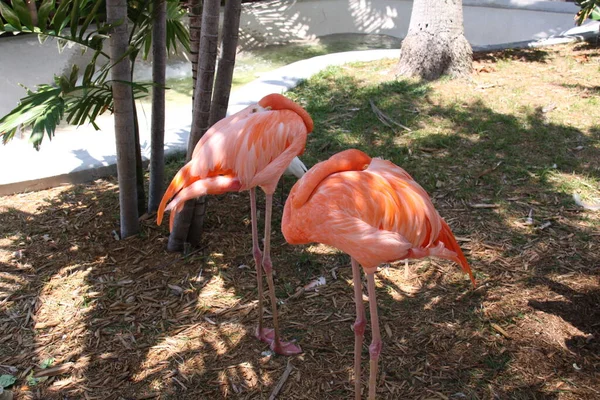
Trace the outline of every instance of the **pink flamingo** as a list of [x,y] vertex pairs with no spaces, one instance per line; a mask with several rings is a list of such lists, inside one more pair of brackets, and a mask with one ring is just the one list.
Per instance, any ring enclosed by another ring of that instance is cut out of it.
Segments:
[[282,230],[285,238],[289,244],[323,243],[337,248],[351,255],[355,301],[357,317],[354,325],[355,341],[354,357],[355,397],[360,400],[360,358],[366,322],[362,293],[359,263],[363,268],[367,276],[369,304],[371,318],[372,340],[369,350],[370,356],[369,399],[375,399],[377,367],[382,344],[378,321],[374,275],[379,264],[398,260],[434,256],[454,261],[469,275],[474,286],[475,282],[470,268],[448,225],[439,215],[426,192],[406,171],[390,162],[376,158],[372,159],[362,151],[351,149],[337,154],[313,167],[294,185],[284,207]]
[[[174,177],[163,198],[158,211],[157,224],[161,224],[164,211],[171,210],[170,225],[171,230],[175,214],[182,208],[186,200],[209,194],[221,194],[226,192],[249,190],[251,209],[253,252],[256,267],[258,290],[258,326],[256,332],[257,338],[269,344],[272,350],[279,354],[289,355],[300,353],[302,348],[293,343],[280,340],[270,252],[272,198],[279,179],[295,157],[303,153],[308,133],[312,132],[313,122],[309,114],[299,105],[279,94],[271,94],[264,97],[257,103],[218,122],[207,131],[195,147],[192,158]],[[256,195],[255,190],[257,186],[262,188],[266,195],[264,256],[259,247],[257,229]],[[266,274],[272,308],[274,329],[263,328],[263,298],[262,268]],[[171,202],[166,206],[167,201],[172,198]]]

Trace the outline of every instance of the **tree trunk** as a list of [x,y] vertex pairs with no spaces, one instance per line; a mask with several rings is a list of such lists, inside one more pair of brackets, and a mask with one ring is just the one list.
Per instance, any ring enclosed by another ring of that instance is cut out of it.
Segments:
[[[145,189],[144,185],[145,181],[144,172],[144,168],[141,154],[141,150],[139,126],[139,122],[137,114],[137,109],[134,98],[132,97],[132,102],[134,126],[135,148],[136,172],[137,203],[138,217],[144,214],[146,210],[145,209],[146,200],[145,195]],[[131,80],[133,81],[133,74],[132,72]]]
[[[205,0],[203,6],[200,45],[198,78],[194,92],[192,125],[188,143],[186,162],[190,160],[197,142],[209,127],[209,117],[216,60],[218,37],[220,0]],[[201,215],[195,216],[196,201],[202,203],[203,199],[187,201],[182,210],[175,219],[173,229],[170,235],[167,250],[172,251],[183,251],[185,240],[193,246],[198,246],[201,233],[204,214],[202,210]]]
[[198,141],[209,127],[209,118],[215,70],[218,42],[218,36],[220,4],[220,0],[204,0],[201,34],[200,42],[198,78],[195,89],[195,96],[193,104],[193,114],[191,131],[187,149],[188,159],[189,160]]
[[471,73],[472,63],[472,48],[464,36],[462,8],[462,0],[414,0],[408,33],[401,46],[401,55],[396,71],[401,75],[416,76],[429,80],[436,79],[442,75],[449,75],[453,77],[460,77],[467,76]]
[[33,26],[37,26],[38,22],[38,15],[37,8],[35,0],[26,0],[27,7],[31,16]]
[[192,98],[193,100],[197,81],[198,59],[198,55],[200,44],[201,25],[202,15],[202,0],[190,0],[189,7],[190,45],[190,59],[192,66],[192,75],[193,81]]
[[131,67],[129,58],[123,56],[128,48],[127,4],[126,0],[106,0],[107,23],[120,23],[111,32],[109,44],[112,64],[116,63],[111,70],[114,112],[119,190],[120,216],[120,223],[121,239],[137,233],[139,229],[137,203],[136,172],[135,142],[132,86],[122,82],[130,81],[131,75]]
[[226,116],[231,88],[239,35],[239,28],[241,9],[241,0],[228,0],[225,6],[221,48],[214,91],[210,113],[209,125],[212,125]]
[[165,121],[165,95],[166,73],[166,0],[154,0],[154,6],[155,10],[153,23],[152,42],[152,55],[153,59],[152,68],[153,81],[155,85],[152,92],[151,137],[150,180],[149,185],[148,212],[153,212],[157,210],[163,195],[164,189],[164,143]]

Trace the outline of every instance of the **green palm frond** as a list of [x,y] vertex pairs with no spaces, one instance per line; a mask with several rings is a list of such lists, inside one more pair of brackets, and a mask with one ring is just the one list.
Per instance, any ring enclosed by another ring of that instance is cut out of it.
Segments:
[[[189,31],[182,20],[186,12],[181,6],[179,1],[173,0],[167,0],[166,22],[167,50],[169,54],[175,54],[179,52],[181,48],[189,53],[190,45]],[[151,2],[145,11],[139,12],[142,16],[138,20],[138,27],[135,31],[132,37],[132,46],[142,49],[142,56],[146,60],[150,52],[152,40],[153,3]],[[132,13],[129,18],[132,19],[140,14]]]
[[[57,127],[64,118],[68,123],[79,126],[90,122],[95,129],[100,129],[94,122],[97,116],[107,111],[113,112],[113,99],[110,81],[99,84],[77,85],[79,74],[75,65],[68,76],[55,76],[54,85],[42,84],[37,86],[37,91],[27,90],[27,96],[21,99],[20,104],[8,114],[0,119],[0,135],[4,144],[13,138],[19,129],[31,129],[29,140],[38,151],[45,134],[50,140],[54,135]],[[124,82],[131,85],[136,99],[148,95],[150,84],[140,84]]]
[[[0,35],[7,32],[18,33],[37,33],[42,41],[49,37],[53,37],[58,39],[59,50],[61,50],[67,42],[73,42],[90,49],[102,52],[103,39],[108,38],[107,34],[111,26],[103,21],[103,13],[105,0],[63,0],[57,5],[55,0],[43,0],[38,11],[38,26],[33,25],[30,11],[23,0],[12,0],[12,6],[5,1],[0,0]],[[92,22],[96,25],[95,29],[90,29]],[[107,53],[101,53],[107,57]]]
[[600,0],[575,0],[575,3],[581,8],[575,17],[577,25],[581,25],[586,19],[590,18],[594,20],[600,20]]
[[[64,120],[70,124],[79,125],[90,123],[98,130],[94,121],[97,116],[113,108],[111,87],[108,75],[113,64],[108,61],[108,55],[102,51],[104,40],[108,38],[108,32],[114,26],[104,22],[105,0],[61,0],[58,5],[56,0],[43,0],[38,10],[38,25],[33,27],[30,11],[23,0],[12,0],[12,6],[5,0],[0,0],[0,35],[7,32],[18,33],[37,33],[41,43],[49,37],[56,38],[60,50],[69,42],[77,43],[95,52],[81,75],[75,65],[68,76],[55,76],[53,84],[39,84],[36,91],[27,90],[27,96],[21,99],[19,105],[8,114],[0,119],[0,135],[4,144],[13,138],[19,129],[31,129],[30,141],[38,149],[44,137],[52,138],[59,123]],[[121,59],[128,57],[134,61],[140,50],[146,58],[150,50],[152,38],[153,0],[128,0],[128,18],[133,24],[129,49]],[[169,52],[176,52],[182,47],[189,52],[189,32],[181,20],[185,13],[178,0],[167,0],[167,48]],[[136,98],[146,96],[150,84],[126,83],[131,85]]]

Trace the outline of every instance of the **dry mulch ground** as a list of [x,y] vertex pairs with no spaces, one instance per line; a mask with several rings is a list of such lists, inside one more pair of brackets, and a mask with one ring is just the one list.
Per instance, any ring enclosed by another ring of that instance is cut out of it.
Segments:
[[[321,245],[293,247],[286,244],[277,228],[283,205],[277,200],[274,211],[273,263],[277,272],[275,281],[284,338],[298,340],[305,353],[291,358],[270,355],[267,346],[252,337],[256,319],[256,284],[251,248],[248,194],[240,193],[210,198],[203,248],[186,257],[165,252],[168,228],[156,226],[152,218],[142,220],[141,235],[117,241],[112,233],[118,226],[118,201],[116,181],[110,178],[85,185],[69,186],[0,198],[0,373],[18,378],[11,391],[17,399],[145,399],[268,398],[288,367],[291,371],[278,397],[286,399],[343,399],[352,397],[353,332],[354,308],[348,257]],[[598,214],[542,195],[534,200],[525,193],[506,200],[525,217],[530,209],[548,218],[553,224],[515,227],[528,239],[516,241],[495,209],[475,208],[449,194],[438,196],[433,192],[437,208],[453,228],[477,275],[479,288],[472,290],[467,279],[451,263],[435,260],[412,261],[405,276],[404,264],[383,267],[377,276],[379,309],[384,344],[380,365],[378,396],[389,399],[600,399],[600,303]],[[297,289],[323,275],[328,283],[317,290],[296,295]],[[363,353],[364,389],[370,336],[367,332]],[[488,62],[484,56],[475,65],[484,69]]]

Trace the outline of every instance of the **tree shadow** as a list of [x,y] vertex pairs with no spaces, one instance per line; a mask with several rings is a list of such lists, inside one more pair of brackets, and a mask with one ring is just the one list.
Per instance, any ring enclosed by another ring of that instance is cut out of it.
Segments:
[[[126,398],[223,396],[244,392],[268,391],[285,367],[281,358],[259,355],[269,348],[253,338],[255,304],[248,302],[248,288],[239,289],[239,279],[246,284],[255,280],[253,275],[227,264],[241,253],[224,257],[218,250],[229,236],[242,236],[250,242],[248,227],[240,223],[235,231],[223,229],[213,238],[217,247],[207,246],[205,251],[185,258],[167,253],[157,244],[166,241],[165,229],[154,227],[154,221],[142,222],[142,231],[139,236],[120,241],[114,240],[111,231],[117,228],[118,218],[116,185],[111,180],[94,184],[52,189],[47,199],[37,198],[25,207],[0,208],[0,277],[0,305],[2,313],[0,360],[4,372],[13,373],[17,369],[18,386],[15,391],[18,397],[36,396],[42,398],[87,397],[86,393],[107,399]],[[231,212],[209,218],[208,229],[219,221]],[[249,246],[244,245],[242,259],[246,264],[251,260]],[[235,203],[239,194],[214,200]],[[241,213],[249,215],[249,207]],[[12,199],[18,203],[19,194]],[[47,373],[51,378],[40,378]]]
[[590,97],[591,96],[596,96],[600,95],[600,85],[593,86],[589,86],[581,84],[563,84],[562,86],[570,89],[574,89],[576,92],[582,96]]
[[531,285],[547,287],[551,292],[565,299],[544,301],[536,300],[529,300],[529,305],[533,308],[548,314],[553,314],[568,322],[584,334],[574,335],[565,341],[566,346],[572,351],[581,354],[597,354],[600,349],[600,343],[597,339],[600,334],[600,310],[598,306],[600,303],[600,289],[583,288],[576,290],[567,285],[545,277],[536,277],[531,280]]
[[521,61],[535,63],[547,63],[549,55],[549,51],[543,49],[520,49],[511,49],[489,52],[475,52],[473,55],[473,61],[487,61],[491,62],[506,61]]
[[[451,398],[559,398],[562,391],[578,398],[593,398],[598,373],[589,342],[584,347],[577,335],[562,334],[568,346],[547,335],[542,317],[531,312],[536,309],[555,317],[561,328],[598,332],[584,317],[597,318],[593,305],[598,296],[595,288],[584,292],[567,283],[554,285],[560,275],[573,273],[572,279],[598,279],[590,215],[574,206],[571,191],[585,189],[589,179],[598,179],[598,128],[585,131],[550,118],[542,103],[515,108],[515,112],[501,112],[487,105],[484,98],[446,104],[437,99],[433,85],[409,80],[386,82],[365,89],[360,75],[345,76],[340,68],[330,68],[290,93],[304,104],[317,123],[303,159],[310,165],[351,146],[402,165],[430,193],[437,207],[456,233],[475,270],[479,285],[475,291],[452,263],[429,260],[414,262],[410,280],[393,267],[378,274],[378,299],[384,343],[378,389],[379,398],[422,398],[442,395]],[[252,257],[247,193],[213,197],[202,251],[186,258],[163,251],[168,229],[144,220],[141,236],[121,241],[111,239],[118,222],[116,185],[110,180],[40,193],[49,199],[12,196],[13,208],[0,209],[0,248],[2,305],[0,364],[17,366],[20,386],[40,362],[55,357],[53,367],[70,364],[68,372],[20,389],[43,398],[85,397],[118,398],[247,398],[268,396],[282,375],[287,359],[261,354],[268,348],[253,338],[256,291]],[[354,310],[351,274],[348,257],[323,246],[288,246],[279,232],[283,202],[276,202],[273,213],[273,259],[284,337],[298,339],[305,353],[290,359],[295,368],[282,391],[281,398],[346,399],[352,394],[352,355]],[[294,299],[296,289],[323,275],[328,285]],[[375,114],[371,101],[381,112],[412,131],[389,122],[387,127]],[[544,285],[567,299],[558,304],[538,288]],[[367,368],[369,333],[363,347],[363,368]],[[437,132],[422,129],[433,118]],[[474,208],[475,204],[493,204],[495,208]],[[532,209],[533,224],[525,223]],[[259,210],[265,205],[260,195]],[[579,309],[582,298],[587,308]]]

